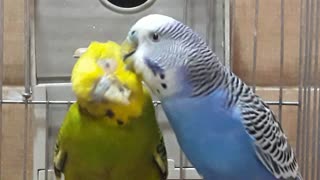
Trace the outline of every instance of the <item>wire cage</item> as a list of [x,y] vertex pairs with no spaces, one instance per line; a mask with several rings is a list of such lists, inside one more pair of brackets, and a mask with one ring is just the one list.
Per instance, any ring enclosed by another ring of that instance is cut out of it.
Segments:
[[[73,0],[52,1],[48,0],[25,0],[23,6],[24,18],[22,55],[23,63],[23,87],[13,88],[7,85],[8,72],[5,68],[8,55],[5,53],[8,40],[5,39],[5,0],[0,0],[0,136],[0,179],[22,179],[45,180],[54,179],[52,168],[52,158],[55,139],[61,123],[68,108],[75,100],[70,84],[70,75],[72,67],[76,60],[72,56],[75,49],[87,46],[90,41],[95,40],[101,41],[110,39],[120,42],[125,36],[130,26],[139,18],[149,13],[159,13],[171,16],[190,26],[202,36],[221,59],[225,65],[229,67],[254,89],[271,107],[282,124],[283,128],[296,152],[303,177],[307,180],[320,180],[320,90],[318,66],[320,6],[320,0],[218,0],[153,0],[141,1],[143,4],[136,7],[124,9],[111,3],[107,0],[94,1],[84,0],[80,2]],[[180,150],[174,135],[161,108],[161,103],[155,97],[154,101],[160,126],[164,134],[169,160],[169,179],[202,179]],[[21,166],[17,167],[10,166],[10,142],[5,141],[10,138],[7,134],[8,116],[22,119],[16,122],[21,124],[17,130],[23,139],[13,143],[21,143],[19,159]],[[15,173],[20,175],[11,176]]]

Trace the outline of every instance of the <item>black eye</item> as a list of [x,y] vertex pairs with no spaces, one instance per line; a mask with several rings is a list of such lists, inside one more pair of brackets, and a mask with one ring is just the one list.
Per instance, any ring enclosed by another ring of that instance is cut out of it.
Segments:
[[153,41],[158,41],[159,39],[159,35],[157,33],[153,33],[152,36]]

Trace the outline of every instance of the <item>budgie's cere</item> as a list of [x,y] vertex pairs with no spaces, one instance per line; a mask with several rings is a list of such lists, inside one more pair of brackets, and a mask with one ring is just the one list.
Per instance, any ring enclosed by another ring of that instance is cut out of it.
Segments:
[[73,68],[72,75],[72,87],[77,98],[77,102],[71,106],[60,129],[55,150],[54,162],[54,166],[56,177],[60,179],[62,172],[67,180],[164,180],[167,176],[167,165],[166,152],[163,139],[156,121],[154,108],[150,96],[134,73],[127,71],[121,58],[120,47],[116,42],[109,41],[106,43],[92,42],[89,47],[85,50]]
[[128,67],[136,72],[150,88],[161,100],[165,112],[174,130],[181,148],[198,171],[205,179],[242,180],[257,179],[261,180],[282,179],[302,179],[298,167],[293,150],[290,146],[284,133],[269,107],[245,84],[219,61],[217,57],[201,38],[188,27],[174,19],[163,15],[154,14],[142,18],[135,23],[130,30],[126,39],[122,46],[122,50]]

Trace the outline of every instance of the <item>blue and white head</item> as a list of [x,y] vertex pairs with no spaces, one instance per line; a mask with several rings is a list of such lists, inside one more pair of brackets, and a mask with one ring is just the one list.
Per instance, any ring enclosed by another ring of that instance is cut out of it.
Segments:
[[170,17],[157,14],[152,14],[142,18],[135,23],[130,30],[126,39],[122,45],[122,50],[124,54],[124,58],[129,68],[134,70],[137,74],[141,76],[143,80],[148,86],[158,97],[163,98],[174,96],[198,96],[211,89],[206,84],[215,78],[209,68],[221,63],[217,63],[215,56],[202,39],[188,27],[182,23]]

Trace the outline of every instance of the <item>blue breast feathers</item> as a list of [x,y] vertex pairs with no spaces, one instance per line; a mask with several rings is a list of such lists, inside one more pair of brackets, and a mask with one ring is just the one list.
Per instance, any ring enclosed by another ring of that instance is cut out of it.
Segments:
[[242,123],[241,113],[239,107],[227,107],[227,91],[221,90],[217,90],[204,97],[184,97],[170,98],[162,100],[164,110],[175,133],[181,147],[190,161],[195,166],[199,173],[203,175],[205,179],[242,180],[256,179],[263,180],[270,180],[275,179],[271,173],[267,170],[256,156],[253,144],[253,140],[246,132]]

